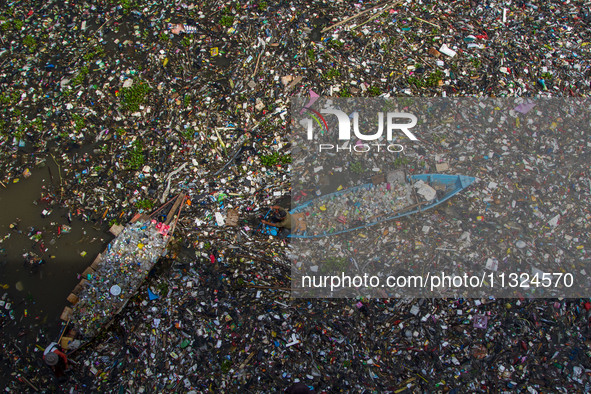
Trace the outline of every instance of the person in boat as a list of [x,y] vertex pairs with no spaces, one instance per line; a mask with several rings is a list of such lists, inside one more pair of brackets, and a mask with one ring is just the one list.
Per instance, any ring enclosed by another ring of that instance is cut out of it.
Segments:
[[60,347],[56,342],[52,342],[45,350],[44,353],[43,358],[46,364],[51,367],[55,375],[59,380],[63,380],[65,377],[65,373],[68,367],[68,362],[67,357]]
[[283,228],[290,230],[292,229],[292,220],[291,215],[288,211],[281,207],[275,205],[271,207],[272,212],[270,216],[272,221],[262,220],[261,222],[266,225],[274,227]]

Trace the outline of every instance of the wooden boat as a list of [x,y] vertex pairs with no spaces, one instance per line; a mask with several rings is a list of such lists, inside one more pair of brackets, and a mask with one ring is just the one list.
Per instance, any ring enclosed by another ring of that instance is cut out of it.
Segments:
[[[401,171],[394,171],[389,174],[386,180],[384,176],[377,181],[328,194],[301,204],[291,210],[293,228],[289,237],[306,239],[332,236],[362,229],[392,220],[419,213],[432,208],[446,201],[472,184],[476,178],[460,175],[426,174],[407,176]],[[262,230],[264,234],[276,234],[277,230],[268,226],[263,226]]]
[[73,304],[64,308],[60,319],[67,322],[59,342],[63,349],[76,349],[84,342],[90,340],[111,323],[113,319],[127,304],[161,256],[165,255],[168,243],[175,228],[186,200],[186,195],[182,193],[163,205],[150,215],[136,214],[127,226],[114,226],[109,230],[116,236],[107,247],[82,274],[82,279],[66,299]]

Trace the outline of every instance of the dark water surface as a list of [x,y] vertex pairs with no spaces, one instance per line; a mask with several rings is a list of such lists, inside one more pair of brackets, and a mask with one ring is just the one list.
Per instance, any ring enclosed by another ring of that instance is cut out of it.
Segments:
[[[50,338],[59,335],[61,324],[59,318],[64,307],[69,304],[66,299],[79,280],[78,277],[113,238],[106,230],[108,224],[88,223],[73,215],[68,220],[67,209],[61,207],[56,201],[50,202],[38,201],[45,195],[55,196],[51,181],[50,171],[57,178],[57,165],[49,166],[33,169],[30,177],[0,188],[0,242],[0,284],[8,289],[0,288],[0,296],[7,292],[12,302],[16,324],[12,324],[7,328],[10,335],[25,332],[30,335],[35,335],[42,326]],[[35,253],[45,263],[30,265],[23,256],[27,253]],[[29,238],[31,234],[41,230],[41,240],[37,242]],[[58,234],[58,228],[63,225],[71,226],[70,232]],[[42,215],[42,210],[52,210],[46,218]],[[15,230],[9,227],[20,219]],[[42,252],[41,243],[49,250]]]

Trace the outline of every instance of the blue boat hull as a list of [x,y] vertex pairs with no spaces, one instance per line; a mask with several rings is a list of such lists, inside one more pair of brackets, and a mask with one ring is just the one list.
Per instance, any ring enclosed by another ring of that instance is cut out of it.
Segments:
[[[446,201],[472,184],[476,178],[460,175],[430,174],[421,174],[419,175],[412,175],[406,179],[411,183],[422,181],[430,185],[444,185],[447,191],[445,195],[430,202],[410,208],[402,211],[392,216],[384,217],[356,227],[348,228],[344,230],[318,234],[313,234],[301,233],[288,235],[290,238],[311,239],[337,235],[362,229],[382,223],[428,210]],[[295,214],[305,212],[309,207],[320,199],[325,199],[331,197],[337,197],[363,188],[370,189],[373,185],[370,183],[339,191],[322,196],[317,199],[309,201],[292,209],[290,213]],[[264,234],[277,235],[277,229],[269,226],[263,225],[260,231]]]

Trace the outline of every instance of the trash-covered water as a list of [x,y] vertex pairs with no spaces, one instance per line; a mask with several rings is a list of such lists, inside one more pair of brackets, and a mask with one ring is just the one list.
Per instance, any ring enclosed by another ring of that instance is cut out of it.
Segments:
[[[292,193],[289,103],[291,96],[390,97],[577,97],[590,95],[589,12],[585,2],[455,2],[442,5],[425,2],[204,2],[198,5],[136,2],[47,2],[38,7],[30,2],[10,2],[0,11],[0,113],[0,173],[3,223],[14,221],[17,204],[33,216],[22,215],[21,230],[36,223],[46,246],[57,256],[31,274],[22,268],[22,254],[40,246],[22,234],[0,227],[12,248],[0,270],[0,280],[6,278],[17,324],[5,329],[0,347],[0,391],[129,392],[276,392],[299,382],[319,392],[465,392],[590,392],[590,299],[468,298],[300,300],[291,297],[287,240],[256,234],[252,217]],[[386,225],[389,237],[374,231],[360,249],[328,259],[317,258],[319,267],[339,267],[345,258],[370,267],[393,261],[403,266],[400,275],[412,275],[415,261],[435,262],[439,268],[460,264],[475,269],[529,271],[541,261],[559,261],[567,269],[589,257],[589,179],[589,135],[574,129],[589,120],[565,113],[502,107],[478,118],[489,123],[473,134],[451,126],[464,115],[441,119],[447,126],[435,129],[396,161],[412,174],[446,171],[478,177],[483,182],[439,209]],[[58,256],[57,245],[47,246],[58,224],[70,225],[57,209],[42,221],[42,206],[31,205],[41,194],[31,183],[49,175],[44,169],[33,169],[35,154],[18,157],[20,140],[43,156],[56,143],[55,159],[63,169],[64,203],[79,220],[126,223],[142,206],[147,210],[176,192],[186,191],[192,203],[184,210],[177,229],[184,254],[160,275],[153,274],[103,337],[69,357],[76,364],[60,388],[38,351],[58,335],[58,318],[75,277],[101,248],[79,226],[57,240],[73,261]],[[326,182],[338,187],[336,167],[312,174],[312,188],[292,197],[297,203],[322,194]],[[353,157],[347,168],[361,179],[383,171],[369,155]],[[46,315],[49,332],[38,339],[15,335],[15,327],[40,327]],[[69,145],[93,142],[100,146],[86,157],[65,151]],[[167,23],[194,26],[189,33],[176,34]],[[383,261],[366,258],[387,247]],[[34,174],[27,181],[20,175],[27,166]],[[16,192],[21,186],[32,189],[31,195]],[[6,203],[5,192],[14,196],[12,205]]]
[[34,335],[42,328],[51,336],[58,335],[61,324],[59,317],[64,306],[69,305],[65,299],[78,282],[77,275],[83,271],[104,248],[112,238],[99,223],[92,225],[74,217],[69,219],[65,208],[60,207],[52,193],[50,167],[53,174],[57,174],[57,167],[48,166],[33,170],[29,177],[0,188],[0,240],[0,287],[1,294],[6,293],[19,324],[7,326],[9,331]]

